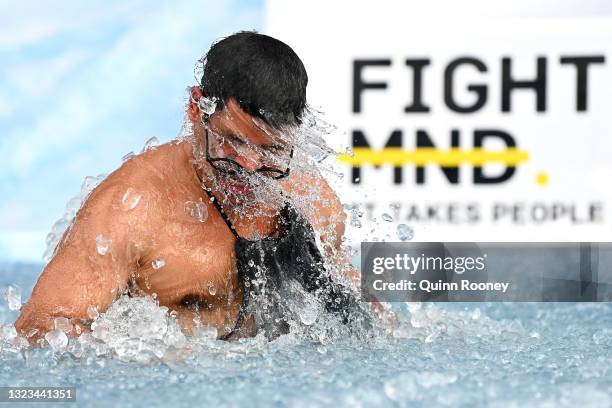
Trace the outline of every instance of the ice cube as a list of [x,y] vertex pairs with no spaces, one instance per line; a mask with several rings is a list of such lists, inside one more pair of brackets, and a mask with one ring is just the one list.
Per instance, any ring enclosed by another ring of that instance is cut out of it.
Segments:
[[22,304],[21,295],[22,293],[21,288],[15,285],[10,285],[6,288],[5,295],[5,299],[8,306],[9,310],[20,310]]
[[97,183],[97,178],[93,176],[86,176],[83,181],[81,187],[81,192],[83,193],[87,193],[93,190]]
[[87,308],[87,314],[90,319],[94,320],[98,318],[99,317],[99,313],[96,306],[94,305],[89,305]]
[[76,214],[80,208],[82,203],[82,200],[80,196],[76,196],[76,197],[71,198],[68,202],[66,206],[66,213],[65,217],[68,216],[72,219]]
[[199,327],[199,328],[195,334],[198,338],[214,340],[218,337],[218,332],[217,328],[210,326],[206,325],[208,326],[203,326]]
[[187,201],[184,205],[184,209],[187,214],[192,217],[196,218],[199,222],[203,223],[206,219],[208,214],[207,209],[203,202],[199,201]]
[[122,203],[125,209],[130,210],[134,209],[139,203],[142,197],[142,194],[135,190],[131,187],[129,187],[124,194],[122,198]]
[[319,315],[319,310],[318,305],[314,302],[310,301],[306,301],[298,311],[299,317],[303,324],[309,326],[315,323]]
[[142,153],[152,150],[156,149],[158,144],[159,144],[158,139],[154,136],[147,140],[142,150]]
[[12,324],[8,324],[6,325],[0,324],[0,341],[4,340],[5,341],[9,342],[16,337],[17,337],[17,333],[15,328]]
[[198,104],[200,109],[204,114],[211,115],[215,112],[217,103],[217,99],[215,98],[208,98],[203,96],[199,99]]
[[122,157],[122,162],[125,162],[129,160],[135,156],[134,152],[130,151]]
[[414,237],[414,233],[413,229],[409,226],[405,224],[398,224],[396,230],[398,238],[402,241],[406,241],[410,240]]
[[68,338],[63,330],[55,329],[45,334],[45,338],[49,344],[52,349],[56,352],[65,350],[68,344]]
[[158,258],[152,261],[152,267],[157,270],[165,266],[165,260],[161,258]]
[[103,256],[107,254],[110,246],[113,240],[107,239],[102,235],[100,234],[96,236],[96,248],[98,253]]
[[92,324],[92,335],[93,337],[103,341],[107,338],[108,334],[108,330],[106,326],[100,325]]
[[56,330],[60,330],[66,333],[70,333],[72,329],[72,324],[70,320],[64,317],[58,317],[54,319],[54,327]]

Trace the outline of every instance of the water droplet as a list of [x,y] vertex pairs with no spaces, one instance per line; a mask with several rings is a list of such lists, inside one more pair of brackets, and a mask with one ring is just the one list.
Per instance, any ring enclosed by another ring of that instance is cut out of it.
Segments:
[[209,294],[214,296],[216,293],[216,289],[215,285],[211,282],[208,282],[208,290]]
[[9,309],[10,310],[20,310],[22,303],[22,297],[21,299],[22,292],[20,287],[16,285],[9,285],[6,289],[4,296]]
[[158,258],[152,261],[152,267],[157,270],[165,266],[165,260],[161,258]]
[[129,187],[124,194],[122,198],[122,203],[125,208],[129,210],[133,209],[138,205],[140,200],[142,196],[142,194],[130,187]]
[[350,225],[357,228],[361,228],[362,226],[361,222],[358,218],[354,217],[352,217],[350,223]]
[[154,150],[156,149],[158,144],[159,144],[158,139],[154,136],[147,140],[142,150],[142,153],[152,150]]
[[94,305],[89,305],[87,309],[87,314],[90,319],[95,320],[99,317],[99,313],[96,306]]
[[398,224],[396,230],[398,238],[402,241],[407,241],[413,239],[414,235],[414,233],[413,229],[409,226],[405,224]]
[[129,160],[135,156],[134,152],[130,151],[122,157],[122,162],[125,162]]
[[98,253],[103,256],[107,254],[109,250],[112,240],[104,238],[104,236],[100,234],[96,236],[96,248]]
[[187,201],[184,205],[184,209],[186,214],[199,220],[202,224],[206,219],[208,215],[207,209],[203,202],[199,201],[196,202],[192,201]]
[[248,261],[248,265],[251,267],[254,267],[255,264],[253,259],[251,259]]
[[383,213],[382,216],[381,216],[384,221],[391,222],[393,221],[393,217],[391,215],[387,213]]
[[70,333],[72,329],[72,325],[71,321],[67,318],[63,317],[58,317],[54,319],[54,326],[55,330],[60,330],[64,332],[65,333]]

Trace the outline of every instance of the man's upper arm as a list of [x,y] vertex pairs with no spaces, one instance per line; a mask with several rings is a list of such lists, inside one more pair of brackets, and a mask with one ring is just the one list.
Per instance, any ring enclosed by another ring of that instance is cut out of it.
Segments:
[[72,226],[67,230],[57,248],[53,258],[45,268],[34,287],[31,298],[23,308],[20,316],[16,323],[17,330],[24,335],[37,331],[32,337],[37,338],[53,328],[54,317],[67,317],[75,324],[88,319],[88,308],[92,306],[97,308],[100,312],[105,310],[126,287],[131,273],[135,266],[142,248],[139,217],[145,213],[144,209],[131,209],[123,207],[122,198],[126,191],[125,185],[113,184],[107,180],[94,190],[87,201],[78,213]]

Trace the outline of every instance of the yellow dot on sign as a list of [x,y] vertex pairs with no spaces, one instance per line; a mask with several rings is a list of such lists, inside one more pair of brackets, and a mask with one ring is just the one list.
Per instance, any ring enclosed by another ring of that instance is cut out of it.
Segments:
[[541,172],[536,175],[536,183],[539,185],[543,186],[548,184],[549,182],[549,176],[548,174],[544,172]]

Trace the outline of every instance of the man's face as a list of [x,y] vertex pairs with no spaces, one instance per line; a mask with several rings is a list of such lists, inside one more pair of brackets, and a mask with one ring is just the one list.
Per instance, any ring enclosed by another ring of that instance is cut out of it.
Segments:
[[208,116],[200,110],[201,127],[199,133],[203,143],[207,160],[212,167],[214,182],[217,188],[225,193],[232,202],[239,198],[263,198],[274,190],[278,189],[279,180],[288,174],[293,150],[291,145],[281,132],[268,125],[262,120],[244,112],[234,100],[230,99],[224,105],[223,109],[218,110]]

